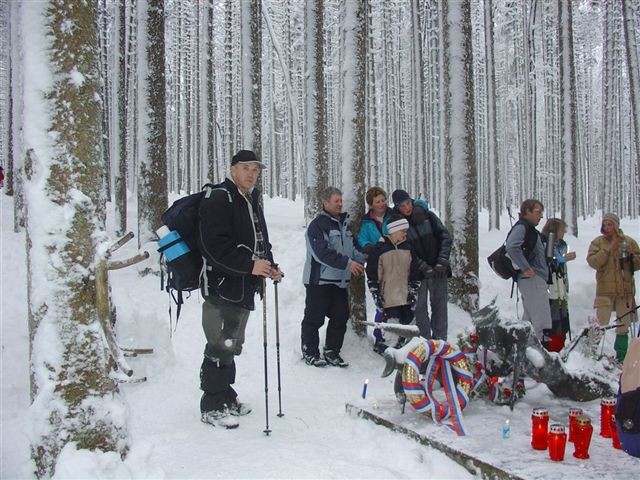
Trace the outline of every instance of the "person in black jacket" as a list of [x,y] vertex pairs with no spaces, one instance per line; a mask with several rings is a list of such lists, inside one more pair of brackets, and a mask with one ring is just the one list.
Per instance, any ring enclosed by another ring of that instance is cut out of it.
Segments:
[[254,297],[257,292],[264,296],[265,277],[279,282],[283,274],[274,263],[266,225],[260,191],[254,188],[261,169],[265,168],[252,151],[241,150],[232,158],[230,176],[202,200],[200,207],[200,230],[199,243],[207,274],[202,287],[204,300],[202,312],[202,323],[207,342],[200,372],[201,388],[204,392],[200,400],[201,420],[206,423],[227,428],[238,427],[237,416],[249,413],[251,409],[237,400],[237,394],[231,386],[235,381],[236,368],[233,357],[241,353],[245,335],[245,329],[249,314],[255,308]]
[[[449,264],[449,257],[452,243],[450,234],[439,218],[428,208],[428,204],[422,200],[413,200],[406,191],[398,189],[391,194],[394,205],[394,211],[404,216],[409,222],[408,241],[413,247],[418,257],[424,261],[430,268],[423,271],[424,279],[421,284],[418,294],[415,310],[416,323],[422,336],[428,339],[435,339],[446,340],[448,327],[448,278],[452,276]],[[431,316],[428,311],[428,299],[431,307]]]

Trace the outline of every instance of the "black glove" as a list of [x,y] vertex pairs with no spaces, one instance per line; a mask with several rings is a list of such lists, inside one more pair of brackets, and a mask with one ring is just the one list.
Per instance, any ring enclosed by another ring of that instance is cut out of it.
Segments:
[[372,282],[368,282],[368,287],[372,295],[375,304],[378,309],[383,310],[384,300],[382,294],[379,289],[379,284]]
[[440,278],[445,277],[447,276],[448,268],[448,261],[446,266],[439,261],[436,264],[434,268],[435,274],[436,277]]
[[422,278],[426,280],[434,277],[435,273],[433,269],[428,263],[424,262],[420,266],[420,273],[422,274]]

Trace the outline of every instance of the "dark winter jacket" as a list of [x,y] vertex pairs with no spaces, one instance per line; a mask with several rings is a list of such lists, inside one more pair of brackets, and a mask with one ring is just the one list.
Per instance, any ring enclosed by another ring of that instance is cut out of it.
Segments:
[[383,237],[384,241],[378,243],[369,250],[366,268],[367,282],[378,307],[383,309],[415,303],[415,293],[417,289],[417,284],[422,278],[419,266],[422,261],[418,259],[410,243],[406,241],[396,246],[388,237]]
[[255,309],[254,296],[257,291],[261,291],[262,279],[251,274],[255,258],[254,253],[257,241],[255,227],[251,211],[256,212],[259,220],[259,225],[264,239],[265,257],[273,263],[273,259],[262,205],[261,192],[254,188],[250,194],[250,200],[240,192],[232,180],[227,178],[222,184],[222,188],[214,189],[210,197],[202,200],[200,208],[200,249],[206,263],[209,294],[214,294],[225,300],[250,310]]
[[541,237],[533,224],[524,218],[520,218],[514,225],[508,235],[505,244],[506,251],[510,259],[517,265],[521,273],[531,268],[534,270],[535,274],[543,278],[546,282],[550,282],[549,270]]
[[[431,211],[424,207],[422,202],[413,201],[414,207],[412,213],[409,217],[405,217],[409,221],[410,227],[408,233],[408,240],[412,245],[417,255],[429,265],[432,267],[439,263],[449,267],[449,259],[452,240],[448,231],[439,218]],[[394,207],[395,212],[401,214],[398,207]],[[448,268],[448,276],[451,276],[451,269]]]
[[341,288],[347,288],[351,274],[348,267],[351,260],[364,264],[364,257],[357,244],[347,223],[347,213],[342,213],[339,218],[335,218],[323,210],[315,219],[310,222],[305,235],[307,248],[307,254],[303,274],[303,281],[305,285],[335,285]]

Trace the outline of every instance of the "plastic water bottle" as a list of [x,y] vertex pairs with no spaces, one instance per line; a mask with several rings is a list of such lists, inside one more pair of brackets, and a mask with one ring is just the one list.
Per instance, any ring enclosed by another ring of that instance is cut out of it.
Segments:
[[155,231],[159,238],[158,243],[158,252],[162,253],[166,256],[168,263],[190,252],[190,247],[186,244],[177,231],[171,231],[165,224]]
[[502,437],[503,439],[507,439],[510,438],[510,424],[508,418],[504,423],[502,427]]

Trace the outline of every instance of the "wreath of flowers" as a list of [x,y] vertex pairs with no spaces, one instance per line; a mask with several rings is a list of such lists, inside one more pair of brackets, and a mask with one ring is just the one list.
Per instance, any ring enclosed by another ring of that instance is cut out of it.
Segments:
[[[402,372],[402,386],[407,399],[414,409],[423,414],[432,418],[436,424],[443,424],[459,435],[466,435],[462,413],[469,400],[469,395],[473,387],[474,378],[467,361],[467,356],[453,345],[441,340],[423,340],[408,353]],[[434,393],[434,388],[436,380],[443,386],[445,401],[440,401]],[[450,423],[444,423],[448,418]]]

